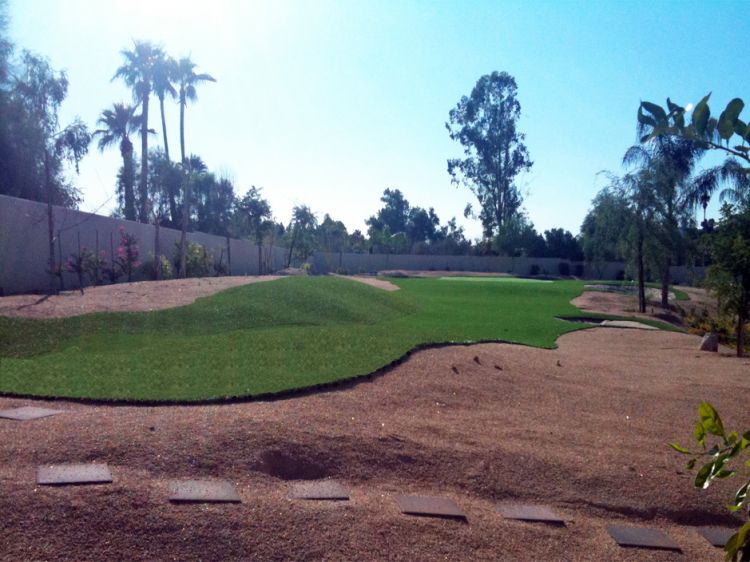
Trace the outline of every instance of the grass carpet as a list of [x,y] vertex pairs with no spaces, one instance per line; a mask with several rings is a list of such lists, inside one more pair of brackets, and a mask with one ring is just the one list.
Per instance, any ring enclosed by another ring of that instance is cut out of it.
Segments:
[[393,279],[401,291],[388,292],[346,279],[331,277],[294,277],[230,289],[183,307],[153,312],[103,313],[63,319],[35,320],[0,318],[0,392],[42,396],[151,401],[190,401],[269,394],[321,384],[376,371],[420,344],[500,340],[551,348],[560,335],[586,326],[559,320],[555,316],[583,316],[582,312],[568,302],[583,291],[582,281],[559,281],[552,283],[509,283],[445,282],[439,279]]

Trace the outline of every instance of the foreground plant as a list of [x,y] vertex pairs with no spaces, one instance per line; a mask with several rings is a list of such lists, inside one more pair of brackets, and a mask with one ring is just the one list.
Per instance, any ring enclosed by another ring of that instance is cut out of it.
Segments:
[[[693,435],[697,443],[703,449],[699,451],[692,451],[673,442],[669,446],[681,453],[692,457],[687,464],[687,469],[693,470],[698,462],[705,462],[698,471],[694,482],[695,488],[706,489],[715,481],[735,477],[743,467],[750,467],[750,457],[747,453],[750,443],[750,429],[741,435],[737,431],[727,432],[718,413],[710,403],[704,402],[698,407],[699,418],[694,428]],[[750,560],[750,521],[748,521],[729,539],[725,546],[726,560],[745,562]],[[748,507],[748,492],[750,488],[750,471],[744,469],[744,481],[735,494],[728,507],[732,513]],[[709,435],[717,437],[716,442],[708,450],[706,440]],[[740,465],[740,457],[746,457],[744,463]]]

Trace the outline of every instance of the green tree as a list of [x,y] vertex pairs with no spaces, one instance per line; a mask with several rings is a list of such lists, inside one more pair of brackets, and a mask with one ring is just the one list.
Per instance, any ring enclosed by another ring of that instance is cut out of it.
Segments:
[[204,162],[197,156],[191,154],[190,158],[184,160],[180,165],[183,177],[183,207],[181,227],[180,250],[180,259],[179,276],[184,279],[187,275],[187,235],[190,213],[190,206],[192,195],[192,186],[194,182],[200,181],[203,175],[207,172],[207,168]]
[[206,173],[198,177],[192,186],[192,198],[191,207],[193,211],[191,219],[193,229],[202,232],[223,236],[228,236],[236,201],[233,183],[228,178],[222,177],[218,178],[212,173]]
[[289,251],[287,263],[287,267],[290,267],[294,256],[297,256],[301,262],[305,262],[315,249],[315,245],[316,239],[315,235],[318,224],[317,218],[310,208],[305,205],[298,205],[293,208],[291,221],[287,233],[289,240]]
[[165,224],[172,228],[181,228],[181,211],[183,180],[182,170],[180,165],[168,160],[164,151],[160,149],[151,149],[149,156],[149,194],[155,214],[160,217],[169,217]]
[[629,202],[624,193],[611,185],[602,189],[595,197],[581,227],[581,245],[585,260],[596,267],[600,278],[603,274],[603,265],[609,261],[620,261],[625,259],[625,235],[633,223]]
[[122,196],[124,217],[128,220],[136,220],[135,195],[134,191],[135,173],[133,157],[133,145],[130,139],[130,135],[141,127],[142,116],[136,113],[136,107],[121,103],[114,103],[111,109],[104,109],[96,123],[102,127],[94,132],[94,137],[98,137],[98,147],[101,152],[111,146],[118,144],[123,161],[121,179],[123,190]]
[[658,258],[657,269],[661,285],[661,306],[665,309],[669,307],[670,269],[684,249],[682,229],[690,220],[692,210],[690,192],[691,176],[696,163],[703,151],[693,140],[658,136],[644,144],[630,147],[623,158],[623,164],[649,169],[650,186],[653,191],[651,198],[653,220],[649,242],[653,248],[653,256]]
[[252,186],[250,190],[241,199],[236,202],[236,212],[241,225],[241,232],[246,232],[253,237],[258,248],[258,268],[259,274],[263,274],[262,259],[262,245],[265,236],[273,226],[271,207],[268,201],[262,197],[262,189]]
[[148,135],[149,101],[154,79],[154,70],[158,61],[164,57],[164,53],[162,49],[147,41],[134,41],[133,49],[120,51],[125,61],[116,71],[112,79],[121,78],[132,91],[135,100],[140,103],[141,111],[141,167],[139,179],[138,208],[138,219],[142,222],[148,222],[149,209],[148,192]]
[[544,236],[546,248],[546,256],[570,260],[571,261],[581,261],[583,258],[583,253],[579,242],[574,235],[570,232],[561,228],[554,228],[544,232]]
[[463,146],[465,158],[448,160],[448,171],[455,185],[464,184],[474,193],[481,207],[480,218],[483,225],[485,237],[490,238],[519,213],[523,198],[514,180],[520,172],[531,170],[532,164],[524,142],[525,135],[517,131],[517,123],[522,109],[516,98],[517,86],[514,77],[504,72],[494,72],[480,78],[468,97],[464,96],[449,114],[449,121],[446,125],[451,139],[457,141]]
[[750,208],[738,208],[726,203],[722,209],[722,217],[711,239],[711,250],[712,264],[709,268],[706,285],[717,294],[722,310],[736,318],[736,353],[738,357],[744,356],[745,326],[750,316]]
[[524,213],[518,213],[507,221],[499,228],[498,233],[493,240],[492,245],[493,250],[499,254],[512,257],[519,257],[523,256],[534,257],[544,257],[546,250],[546,246],[544,237],[538,234],[533,224],[528,219]]
[[178,92],[180,108],[180,138],[181,156],[183,163],[186,159],[185,144],[185,136],[184,119],[185,109],[188,101],[193,102],[197,101],[197,94],[196,85],[206,82],[217,82],[210,74],[194,72],[197,66],[189,57],[183,57],[176,63],[175,82],[178,86]]

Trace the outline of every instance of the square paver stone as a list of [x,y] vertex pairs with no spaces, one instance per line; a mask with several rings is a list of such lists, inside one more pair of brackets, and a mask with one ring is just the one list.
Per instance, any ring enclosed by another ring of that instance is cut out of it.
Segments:
[[40,485],[78,485],[111,483],[113,481],[111,473],[106,464],[60,464],[58,465],[46,465],[38,467],[37,476],[37,483]]
[[228,481],[198,480],[187,480],[185,481],[171,481],[169,484],[171,493],[169,500],[176,503],[240,503],[241,499],[232,483]]
[[36,407],[27,406],[13,409],[5,410],[0,411],[0,418],[20,421],[24,421],[42,418],[57,415],[64,412],[59,410],[54,410]]
[[714,527],[697,527],[696,531],[705,538],[708,542],[714,546],[723,548],[731,537],[735,534],[736,530]]
[[307,481],[294,483],[289,496],[294,499],[313,500],[349,500],[348,493],[341,484],[333,480],[320,480],[318,481]]
[[658,529],[641,527],[609,526],[607,528],[609,533],[620,546],[625,547],[636,547],[654,549],[674,550],[681,551],[679,545]]
[[434,497],[410,495],[398,495],[393,497],[398,505],[402,513],[411,515],[467,519],[465,514],[451,499],[440,497]]
[[497,511],[506,519],[511,519],[532,522],[541,522],[556,525],[565,525],[565,521],[555,513],[552,509],[547,506],[527,504],[514,504],[502,505],[497,506]]

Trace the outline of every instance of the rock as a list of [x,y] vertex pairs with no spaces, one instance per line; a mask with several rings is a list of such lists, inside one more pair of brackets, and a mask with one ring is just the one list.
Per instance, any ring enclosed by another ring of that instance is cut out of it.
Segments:
[[701,343],[700,348],[701,351],[718,352],[718,338],[717,334],[712,332],[705,335],[704,336]]

